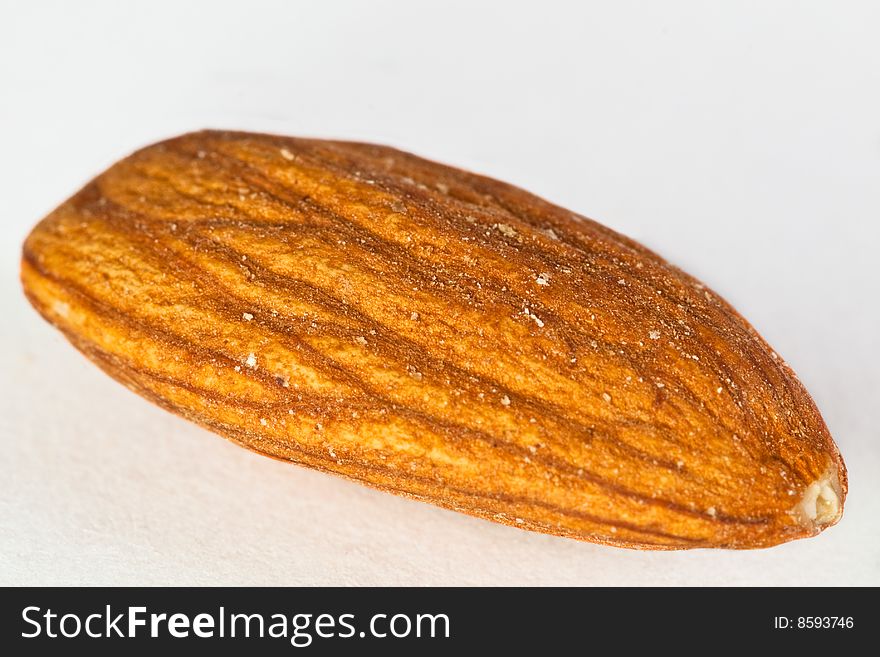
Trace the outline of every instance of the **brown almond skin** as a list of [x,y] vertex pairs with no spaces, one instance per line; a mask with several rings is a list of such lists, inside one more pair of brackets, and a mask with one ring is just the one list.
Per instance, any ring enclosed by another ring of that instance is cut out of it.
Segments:
[[26,295],[37,310],[110,375],[153,402],[262,454],[354,479],[374,487],[520,528],[629,548],[764,547],[817,533],[840,518],[847,486],[845,465],[813,401],[790,369],[743,318],[711,290],[634,241],[512,186],[382,146],[206,130],[146,147],[111,167],[44,219],[24,242],[21,276]]

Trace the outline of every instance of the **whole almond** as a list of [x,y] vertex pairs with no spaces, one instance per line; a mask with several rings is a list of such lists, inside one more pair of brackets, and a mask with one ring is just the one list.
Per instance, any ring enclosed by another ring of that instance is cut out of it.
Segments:
[[147,399],[262,454],[348,477],[374,487],[516,527],[618,546],[659,549],[707,547],[754,548],[812,535],[840,519],[847,486],[844,463],[814,403],[792,371],[739,314],[708,288],[627,237],[509,185],[382,146],[226,132],[199,132],[150,146],[117,163],[44,219],[25,240],[21,275],[26,294],[37,310],[105,371]]

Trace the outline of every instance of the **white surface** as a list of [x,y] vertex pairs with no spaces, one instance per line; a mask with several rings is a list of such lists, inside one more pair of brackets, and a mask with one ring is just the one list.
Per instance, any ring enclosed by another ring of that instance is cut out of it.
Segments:
[[[880,274],[877,269],[880,197],[880,4],[868,2],[592,3],[360,2],[3,2],[0,11],[0,220],[2,224],[0,422],[0,584],[880,584]],[[794,366],[822,410],[850,468],[850,492],[843,522],[819,537],[760,552],[636,553],[528,533],[411,502],[249,453],[150,405],[111,380],[77,353],[24,302],[17,281],[17,253],[28,228],[92,176],[137,146],[202,126],[378,141],[508,180],[642,240],[725,295]]]

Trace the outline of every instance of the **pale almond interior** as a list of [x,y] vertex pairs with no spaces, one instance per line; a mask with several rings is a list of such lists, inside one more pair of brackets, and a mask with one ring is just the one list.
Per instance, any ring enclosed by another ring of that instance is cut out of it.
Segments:
[[842,512],[842,507],[840,502],[841,490],[837,468],[832,465],[825,474],[807,487],[795,508],[795,513],[799,515],[804,522],[818,526],[826,526],[834,523],[839,519]]

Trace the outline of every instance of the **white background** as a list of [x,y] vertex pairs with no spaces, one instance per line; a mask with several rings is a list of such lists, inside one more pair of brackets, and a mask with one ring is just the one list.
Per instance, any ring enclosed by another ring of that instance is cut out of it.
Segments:
[[[880,202],[880,3],[864,2],[429,2],[0,2],[0,304],[0,584],[693,584],[880,584],[880,275],[877,268]],[[850,467],[850,492],[843,521],[817,538],[760,551],[633,552],[527,533],[365,489],[355,484],[256,456],[147,403],[100,373],[31,310],[20,293],[17,275],[20,244],[30,226],[94,175],[138,146],[203,126],[382,142],[512,182],[641,240],[727,296],[793,366],[814,396]]]

